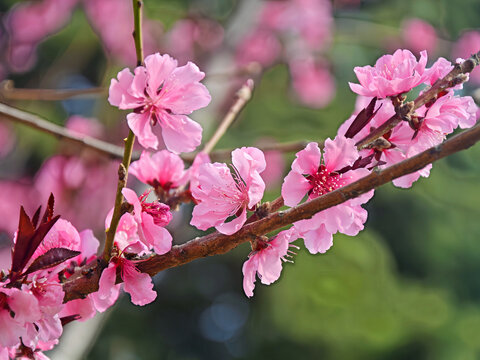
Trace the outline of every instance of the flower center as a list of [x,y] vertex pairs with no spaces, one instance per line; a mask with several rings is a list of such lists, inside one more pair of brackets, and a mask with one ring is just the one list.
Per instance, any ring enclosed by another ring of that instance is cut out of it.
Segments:
[[321,165],[317,173],[312,175],[308,175],[307,179],[310,183],[312,187],[309,193],[309,199],[312,199],[318,197],[335,190],[343,185],[342,179],[342,175],[335,172],[329,172],[324,165]]

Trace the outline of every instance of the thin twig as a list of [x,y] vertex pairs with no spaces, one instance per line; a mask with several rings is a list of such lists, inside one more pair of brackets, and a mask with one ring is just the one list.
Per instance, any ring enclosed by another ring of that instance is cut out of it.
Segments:
[[[243,243],[300,220],[309,218],[321,211],[339,204],[356,197],[400,177],[422,169],[427,165],[447,156],[470,147],[480,140],[480,124],[472,128],[452,137],[436,147],[431,148],[415,156],[382,170],[375,171],[353,183],[285,211],[274,212],[264,218],[246,225],[236,233],[230,236],[221,234],[217,232],[191,240],[186,243],[172,247],[171,251],[163,255],[156,255],[137,263],[137,267],[142,271],[152,276],[163,270],[185,264],[199,258],[225,253]],[[92,276],[88,279],[81,275],[83,270],[74,275],[64,284],[65,302],[82,297],[98,290],[98,282],[100,274],[97,264],[86,265],[91,271]]]
[[465,75],[471,72],[475,67],[479,65],[480,59],[479,61],[480,51],[479,53],[474,54],[468,59],[460,63],[455,64],[454,68],[444,77],[436,81],[429,89],[424,92],[413,101],[400,106],[396,114],[386,121],[385,123],[362,139],[356,144],[358,148],[364,148],[373,141],[382,136],[394,128],[417,109],[435,99],[442,91],[455,86],[465,81],[466,79]]
[[75,132],[50,122],[38,116],[9,106],[4,104],[0,103],[0,118],[4,118],[33,128],[54,136],[60,139],[64,139],[94,150],[111,158],[122,158],[123,150],[121,147],[84,135]]
[[[111,223],[107,231],[104,250],[103,253],[103,259],[107,262],[110,260],[113,247],[114,239],[115,235],[122,213],[123,196],[122,191],[126,186],[128,175],[128,169],[131,162],[134,143],[135,143],[135,136],[131,129],[128,136],[125,140],[125,145],[122,163],[120,164],[118,172],[118,179],[115,202]],[[133,35],[135,44],[137,59],[137,66],[142,66],[144,58],[143,55],[142,26],[141,22],[142,18],[142,11],[141,9],[143,4],[141,0],[132,0],[134,19],[134,28]]]
[[108,89],[101,87],[95,87],[83,89],[33,89],[15,88],[12,80],[7,80],[0,83],[0,99],[11,100],[29,100],[52,101],[57,101],[64,100],[76,97],[79,98],[90,98],[105,94]]
[[[59,139],[67,140],[98,152],[113,159],[123,159],[123,151],[122,147],[94,138],[85,135],[81,135],[28,112],[0,103],[0,118],[5,118],[11,121],[22,124],[43,132],[54,136]],[[289,152],[297,152],[303,149],[308,142],[304,141],[292,142],[268,144],[257,147],[263,151],[278,151],[286,153]],[[209,153],[213,161],[226,159],[231,155],[232,149],[220,149]],[[182,160],[192,163],[198,152],[194,152],[189,154],[182,154]],[[139,160],[140,153],[135,152],[131,155],[133,160]]]
[[213,135],[203,148],[203,153],[209,154],[227,130],[229,126],[233,123],[241,111],[251,98],[254,85],[253,79],[248,79],[242,87],[237,91],[236,95],[236,99],[225,116]]

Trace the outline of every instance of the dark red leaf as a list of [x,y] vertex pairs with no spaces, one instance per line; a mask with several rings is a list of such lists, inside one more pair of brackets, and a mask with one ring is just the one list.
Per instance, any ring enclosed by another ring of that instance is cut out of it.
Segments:
[[54,201],[53,194],[51,194],[48,203],[47,208],[41,222],[37,228],[37,225],[40,211],[40,207],[31,220],[25,212],[22,206],[20,210],[19,224],[16,241],[12,253],[12,266],[10,276],[12,283],[20,277],[23,270],[44,238],[59,218],[60,216],[53,217],[53,211]]
[[53,193],[51,193],[48,200],[47,207],[45,211],[44,215],[42,219],[42,223],[46,223],[48,221],[52,219],[54,211],[54,198]]
[[40,270],[47,269],[58,265],[67,260],[79,255],[80,251],[76,251],[65,248],[52,248],[42,255],[35,259],[30,267],[25,271],[24,275]]
[[381,105],[375,112],[374,110],[377,99],[375,96],[370,102],[367,107],[362,110],[356,117],[346,132],[344,137],[352,138],[360,132],[371,120],[376,114],[381,107]]
[[34,227],[37,227],[40,215],[41,209],[41,205],[37,210],[32,218],[32,220],[31,221]]
[[17,237],[12,254],[12,272],[18,272],[23,269],[22,264],[28,249],[29,243],[29,239],[32,238],[35,232],[35,229],[24,209],[22,205],[20,209],[19,224],[17,233]]

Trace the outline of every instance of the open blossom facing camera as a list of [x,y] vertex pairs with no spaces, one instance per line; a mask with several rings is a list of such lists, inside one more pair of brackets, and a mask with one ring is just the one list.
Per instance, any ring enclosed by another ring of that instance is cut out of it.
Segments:
[[[282,196],[287,206],[296,206],[308,194],[308,201],[335,190],[369,174],[366,168],[351,169],[355,162],[360,157],[355,145],[355,141],[338,135],[334,140],[326,139],[322,163],[322,155],[317,143],[309,143],[305,149],[297,153],[290,172],[285,179],[282,188]],[[299,236],[304,238],[307,249],[312,253],[323,253],[332,246],[332,235],[338,232],[353,236],[363,229],[363,224],[366,220],[367,216],[366,212],[360,205],[367,202],[373,195],[373,190],[356,198],[319,212],[310,219],[298,221],[294,224]]]
[[[243,147],[232,152],[232,165],[234,172],[233,177],[228,165],[221,163],[206,163],[199,166],[196,186],[191,189],[193,196],[198,202],[193,211],[191,224],[202,230],[214,227],[221,233],[230,235],[238,231],[245,224],[247,208],[252,211],[262,198],[266,186],[260,174],[266,167],[264,154],[259,149],[251,147]],[[232,221],[226,222],[230,216],[236,216]]]
[[388,96],[392,96],[407,92],[423,82],[424,78],[425,67],[427,62],[427,53],[422,50],[420,59],[418,61],[412,53],[408,50],[403,50],[399,49],[392,55],[385,55],[379,58],[374,66],[355,67],[354,71],[360,83],[360,84],[349,83],[352,91],[360,95],[383,98]]
[[130,128],[137,137],[142,147],[158,149],[158,140],[152,131],[152,127],[158,123],[162,129],[162,136],[167,149],[176,153],[193,151],[201,142],[202,132],[201,126],[188,117],[193,111],[207,106],[211,99],[210,95],[206,87],[200,83],[205,74],[199,70],[197,66],[189,61],[185,66],[177,67],[177,61],[169,56],[156,53],[145,58],[145,66],[140,66],[135,69],[134,76],[127,67],[118,73],[117,79],[112,79],[109,91],[109,103],[122,109],[133,109],[134,111],[127,115],[127,121]]

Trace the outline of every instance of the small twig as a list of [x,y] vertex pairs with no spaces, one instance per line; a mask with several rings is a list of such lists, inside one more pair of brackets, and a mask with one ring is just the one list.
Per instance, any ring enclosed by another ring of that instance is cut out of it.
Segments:
[[479,65],[480,59],[479,61],[480,51],[479,53],[474,54],[468,59],[459,64],[455,64],[454,68],[444,77],[436,81],[432,86],[432,87],[425,91],[412,102],[407,103],[399,107],[396,114],[389,119],[378,128],[356,143],[357,147],[360,149],[366,147],[370,143],[394,128],[406,117],[407,117],[417,109],[435,99],[439,93],[449,88],[453,87],[466,80],[465,74],[470,73],[475,67]]
[[58,101],[76,97],[81,98],[90,98],[105,94],[107,90],[102,87],[95,87],[83,89],[22,89],[14,87],[13,81],[9,80],[4,80],[0,85],[0,99],[11,100],[29,100],[52,101]]
[[[109,157],[115,159],[123,159],[123,151],[122,147],[100,140],[87,136],[79,134],[48,121],[36,115],[12,107],[4,104],[0,103],[0,116],[14,122],[22,124],[54,136],[80,145],[89,148]],[[257,146],[261,151],[278,151],[286,153],[289,152],[297,152],[303,149],[307,145],[308,141],[300,141],[298,142],[291,142],[271,144],[267,144],[264,146]],[[219,149],[210,153],[211,160],[222,160],[227,158],[231,155],[232,149]],[[193,162],[198,152],[187,154],[182,154],[182,159],[187,162]],[[133,160],[138,160],[141,154],[135,152],[131,155]]]
[[[132,158],[133,146],[135,142],[135,136],[131,129],[128,136],[125,140],[125,145],[122,163],[120,164],[118,172],[118,179],[115,202],[114,209],[111,222],[106,234],[105,247],[103,253],[103,259],[107,262],[110,260],[113,247],[114,239],[115,235],[122,213],[123,196],[122,191],[126,186],[128,174],[128,169]],[[141,23],[142,15],[142,0],[132,0],[134,17],[134,28],[133,35],[135,44],[137,59],[137,66],[142,65],[144,60],[143,53],[143,47]]]
[[229,126],[233,123],[241,111],[251,98],[254,85],[253,79],[248,79],[242,87],[237,91],[236,95],[236,99],[225,116],[217,129],[213,135],[203,148],[203,153],[209,154],[227,130]]
[[[452,154],[469,148],[480,140],[480,124],[472,128],[452,137],[439,145],[385,169],[371,172],[369,175],[341,188],[287,210],[273,213],[264,218],[246,225],[236,233],[230,236],[221,234],[217,232],[191,240],[184,244],[173,246],[171,251],[163,255],[156,255],[137,263],[138,269],[152,276],[163,270],[185,264],[199,258],[225,253],[243,243],[300,220],[309,218],[321,211],[347,201],[400,177],[422,169],[427,165]],[[97,290],[99,277],[96,263],[86,266],[92,269],[93,278],[87,279],[81,276],[81,272],[74,274],[64,285],[65,296],[64,302],[79,298]]]
[[94,150],[111,158],[122,158],[123,149],[120,147],[91,137],[74,132],[63,127],[50,122],[38,116],[9,106],[4,104],[0,103],[0,118],[4,118],[36,129],[54,136],[60,139],[64,139]]

